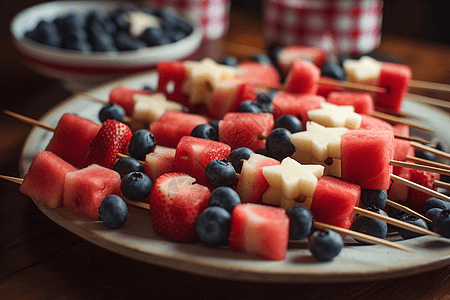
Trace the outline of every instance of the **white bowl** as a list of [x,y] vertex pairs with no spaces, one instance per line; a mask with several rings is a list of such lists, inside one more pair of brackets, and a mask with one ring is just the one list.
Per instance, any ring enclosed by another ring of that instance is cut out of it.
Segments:
[[102,82],[116,77],[154,69],[160,60],[184,60],[190,58],[200,46],[202,39],[202,34],[194,24],[186,20],[194,29],[190,35],[179,41],[167,45],[142,48],[134,51],[124,51],[113,53],[103,53],[99,52],[86,54],[76,51],[52,47],[38,43],[24,36],[26,32],[34,29],[40,20],[51,21],[57,17],[65,15],[69,13],[86,14],[94,9],[106,12],[110,12],[120,7],[117,3],[109,2],[62,1],[41,4],[30,7],[18,13],[13,19],[10,26],[13,42],[28,66],[39,73],[58,79],[88,82]]

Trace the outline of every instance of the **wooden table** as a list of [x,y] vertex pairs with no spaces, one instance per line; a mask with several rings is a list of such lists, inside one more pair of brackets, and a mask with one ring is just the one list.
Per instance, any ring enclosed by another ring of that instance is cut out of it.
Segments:
[[[153,299],[287,299],[291,298],[322,299],[443,299],[450,294],[450,267],[403,278],[355,283],[331,284],[275,284],[222,280],[184,273],[143,263],[109,252],[82,239],[54,223],[42,214],[30,199],[19,192],[16,184],[0,180],[0,299],[137,299],[146,297]],[[7,35],[1,32],[2,56],[0,60],[2,107],[36,118],[69,95],[57,81],[35,74],[21,65]],[[398,57],[403,63],[411,66],[415,79],[446,83],[450,84],[450,72],[448,68],[450,57],[450,47],[384,35],[380,49]],[[232,53],[231,43],[262,49],[265,47],[260,16],[238,9],[232,9],[230,33],[222,40],[203,45],[199,56],[210,56],[216,58]],[[0,114],[2,133],[0,140],[0,174],[17,176],[21,148],[31,127]],[[448,94],[426,92],[428,96],[450,99]]]

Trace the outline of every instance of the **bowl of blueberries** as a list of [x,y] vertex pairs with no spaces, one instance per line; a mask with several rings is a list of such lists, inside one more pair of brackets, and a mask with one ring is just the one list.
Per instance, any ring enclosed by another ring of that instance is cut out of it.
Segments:
[[10,26],[13,42],[27,65],[39,73],[58,79],[91,82],[102,82],[116,77],[155,69],[157,63],[162,60],[178,60],[191,59],[202,42],[202,34],[192,23],[168,9],[153,10],[149,8],[136,8],[135,6],[121,3],[88,1],[56,1],[36,5],[19,12],[13,19]]

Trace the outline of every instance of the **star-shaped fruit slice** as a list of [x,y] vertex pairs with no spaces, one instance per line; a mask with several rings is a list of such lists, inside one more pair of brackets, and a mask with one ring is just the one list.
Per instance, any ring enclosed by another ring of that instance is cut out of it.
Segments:
[[336,105],[325,102],[320,103],[322,108],[308,111],[308,117],[313,121],[320,124],[326,127],[345,127],[351,129],[357,129],[361,126],[362,116],[354,112],[354,107],[345,105],[343,106]]
[[348,81],[357,82],[374,85],[376,85],[382,68],[382,63],[368,56],[362,56],[359,60],[348,59],[343,62],[343,67],[348,78]]
[[[340,158],[340,142],[341,138],[349,129],[342,127],[334,127],[328,128],[314,122],[307,122],[306,127],[306,131],[298,132],[291,135],[291,143],[296,147],[296,151],[300,151],[310,153],[315,160],[322,162],[329,158]],[[303,163],[305,162],[299,161]]]
[[195,61],[187,61],[184,63],[187,73],[188,78],[183,87],[183,91],[190,96],[189,100],[191,105],[199,104],[201,103],[208,104],[212,97],[218,83],[218,82],[232,79],[236,72],[236,68],[219,64],[210,58],[205,58],[199,62]]
[[318,178],[322,176],[324,171],[324,167],[320,165],[302,165],[290,157],[286,157],[279,165],[263,167],[262,169],[263,175],[269,184],[269,187],[281,189],[281,194],[288,199],[294,199],[300,196],[312,197],[315,191]]

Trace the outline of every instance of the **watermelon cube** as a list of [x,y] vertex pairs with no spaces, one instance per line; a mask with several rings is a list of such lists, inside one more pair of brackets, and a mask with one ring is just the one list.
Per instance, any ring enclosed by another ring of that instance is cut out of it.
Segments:
[[53,152],[67,162],[78,168],[83,167],[92,142],[98,133],[101,127],[102,126],[88,119],[68,113],[64,113],[60,119],[55,129],[53,136],[45,150]]
[[[404,204],[408,201],[409,189],[410,188],[406,185],[397,181],[393,181],[388,192],[388,198],[393,201],[396,202]],[[394,174],[408,180],[412,179],[411,178],[411,170],[410,168],[398,167],[394,167],[393,170],[393,174]]]
[[188,74],[183,62],[177,61],[160,61],[157,65],[158,77],[159,75],[157,91],[165,94],[167,99],[177,102],[187,107],[190,105],[189,99],[189,95],[183,90],[183,86],[188,78]]
[[316,187],[311,204],[310,209],[315,220],[327,224],[344,228],[349,229],[355,217],[354,207],[359,205],[361,189],[358,185],[347,182],[331,176],[324,176],[319,178]]
[[285,91],[292,93],[301,94],[310,94],[314,95],[317,94],[318,86],[318,82],[321,76],[321,70],[311,62],[305,60],[299,59],[294,62],[285,81]]
[[229,144],[233,150],[242,147],[246,147],[256,152],[258,150],[265,147],[266,142],[265,138],[272,131],[274,124],[273,114],[268,113],[227,113],[221,121],[219,121],[219,140],[224,143]]
[[238,182],[236,188],[236,190],[240,197],[243,203],[254,203],[261,199],[262,196],[269,186],[268,182],[263,174],[263,167],[275,165],[280,165],[280,162],[278,160],[271,158],[255,153],[250,155],[248,160],[244,161],[242,167]]
[[391,131],[367,130],[351,130],[341,137],[341,176],[342,180],[352,183],[358,184],[361,188],[379,190],[388,190],[390,185],[390,175],[392,172],[392,167],[390,163],[394,156],[394,133]]
[[111,90],[109,97],[109,102],[112,104],[116,104],[124,108],[125,112],[127,116],[132,116],[133,114],[135,103],[134,99],[134,95],[137,94],[149,95],[151,91],[145,90],[140,90],[132,89],[123,85],[119,85]]
[[170,148],[157,145],[152,153],[147,154],[145,160],[144,168],[145,172],[153,182],[161,175],[165,173],[173,172],[175,159],[176,149],[174,148]]
[[206,166],[210,161],[217,159],[226,159],[231,151],[230,146],[221,142],[214,141],[190,136],[186,136],[181,139],[176,148],[174,167],[174,172],[180,172],[185,173],[195,178],[199,184],[212,188],[212,186],[204,174]]
[[385,131],[385,130],[394,132],[394,130],[393,126],[387,122],[378,118],[368,115],[361,115],[362,119],[361,120],[361,124],[359,128],[359,129],[364,130],[378,130]]
[[253,61],[246,61],[239,64],[234,79],[244,83],[263,84],[271,86],[277,86],[280,82],[280,78],[279,74],[277,70],[273,65],[265,64]]
[[[437,188],[433,184],[435,180],[440,180],[440,174],[420,170],[412,169],[410,171],[410,179],[411,181],[429,189],[437,191]],[[423,205],[426,200],[432,197],[428,194],[419,190],[413,188],[409,188],[408,199],[406,203],[407,206],[416,211],[423,214]]]
[[[335,92],[343,92],[345,89],[343,87],[331,85],[329,84],[319,83],[317,93],[317,95],[322,96],[326,98],[328,97],[330,93]],[[334,79],[328,78],[327,77],[327,81],[335,82],[339,83],[339,81]]]
[[382,87],[387,89],[387,93],[378,93],[375,99],[375,105],[398,112],[400,112],[402,105],[402,101],[406,94],[408,90],[412,75],[412,71],[408,66],[404,65],[397,64],[391,63],[383,63],[378,80],[377,86]]
[[160,118],[159,120],[150,124],[150,132],[152,132],[155,138],[157,145],[163,146],[171,148],[176,148],[179,141],[185,136],[189,136],[194,128],[198,125],[203,124],[207,124],[208,120],[206,117],[199,115],[182,112],[172,111],[166,111]]
[[308,116],[308,111],[321,108],[321,103],[325,102],[325,98],[321,96],[315,95],[305,95],[295,94],[284,91],[279,91],[275,96],[272,101],[273,108],[273,116],[276,121],[280,116],[285,115],[292,115],[296,117],[301,120],[303,128],[306,128],[306,123],[311,120]]
[[321,68],[327,57],[327,53],[325,49],[317,47],[311,47],[296,45],[291,45],[285,47],[278,52],[276,59],[276,63],[283,77],[287,76],[292,66],[293,62],[299,59],[303,59],[312,61],[315,65]]
[[269,260],[283,260],[286,256],[289,239],[289,219],[284,209],[277,207],[248,203],[243,204],[238,204],[233,210],[231,218],[231,225],[228,243],[230,248],[235,251],[245,252]]
[[109,195],[121,195],[120,186],[121,182],[121,178],[119,173],[113,170],[94,164],[86,168],[70,172],[68,172],[65,178],[65,182],[63,198],[63,205],[73,211],[91,219],[97,219],[99,215],[98,210],[104,198]]
[[[405,160],[411,147],[411,145],[410,141],[402,139],[396,138],[394,140],[394,159],[397,160],[401,161]],[[409,137],[410,135],[410,129],[408,125],[404,124],[397,124],[393,126],[394,133],[402,136]]]
[[19,189],[22,192],[34,200],[39,202],[51,208],[59,207],[63,205],[63,195],[65,178],[67,173],[77,170],[76,168],[53,153],[48,151],[40,151],[34,158],[30,167]]
[[236,112],[239,106],[243,101],[255,99],[256,97],[256,90],[254,84],[245,82],[241,82],[236,80],[231,80],[227,81],[223,81],[218,83],[215,89],[212,97],[207,106],[207,115],[212,118],[219,119],[223,118],[224,115],[229,112]]
[[374,109],[374,104],[372,96],[368,93],[343,92],[331,92],[328,96],[326,101],[333,104],[338,105],[350,105],[354,107],[356,113],[369,115],[373,113]]

